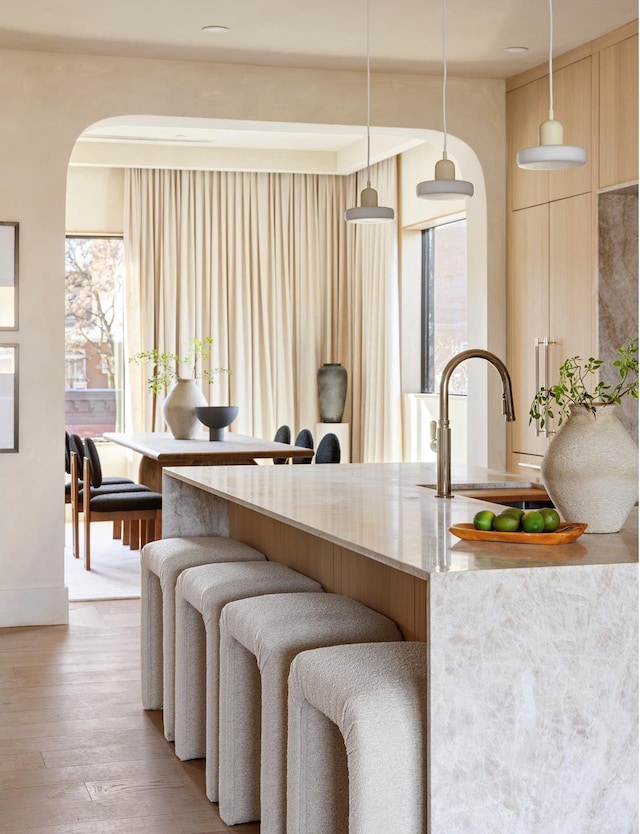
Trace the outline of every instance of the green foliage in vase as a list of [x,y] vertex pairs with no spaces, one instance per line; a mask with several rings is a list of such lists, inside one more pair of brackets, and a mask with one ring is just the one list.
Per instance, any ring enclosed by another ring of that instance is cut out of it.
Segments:
[[203,339],[192,339],[189,343],[189,348],[187,354],[161,353],[155,348],[137,353],[129,358],[129,362],[139,365],[152,365],[153,373],[147,380],[147,386],[155,394],[166,389],[178,379],[203,379],[212,385],[215,375],[222,373],[231,373],[228,369],[223,368],[203,369],[202,365],[211,356],[213,340],[211,336]]
[[599,372],[605,361],[591,357],[585,361],[578,356],[567,358],[560,368],[558,383],[548,388],[542,387],[536,394],[531,404],[529,422],[539,421],[542,428],[548,420],[558,417],[558,426],[568,417],[572,406],[583,406],[596,415],[596,405],[620,404],[623,397],[628,395],[638,400],[638,339],[634,338],[626,344],[616,349],[617,357],[611,364],[616,370],[618,381],[615,386],[601,380],[596,381]]

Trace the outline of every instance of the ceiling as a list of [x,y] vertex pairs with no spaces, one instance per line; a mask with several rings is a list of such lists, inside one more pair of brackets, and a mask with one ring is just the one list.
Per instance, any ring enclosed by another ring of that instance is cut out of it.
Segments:
[[[111,0],[107,3],[89,3],[85,0],[5,0],[0,11],[0,45],[4,48],[278,66],[362,70],[366,67],[366,0],[270,0],[182,0]],[[544,62],[548,56],[548,0],[447,0],[447,62],[449,74],[472,77],[506,78]],[[442,3],[438,0],[369,0],[371,70],[398,73],[440,73],[442,57]],[[638,0],[554,0],[554,54],[562,53],[629,22],[638,16]],[[305,134],[265,138],[252,130],[247,137],[203,133],[204,127],[185,124],[171,136],[162,133],[162,126],[121,125],[110,127],[106,140],[170,142],[221,144],[232,140],[240,146],[258,141],[310,149],[329,143],[333,151],[345,144],[345,136],[321,137]],[[212,24],[226,25],[231,30],[223,35],[204,34],[201,27]],[[527,47],[527,52],[516,54],[503,52],[504,47]],[[94,140],[105,132],[93,130]]]

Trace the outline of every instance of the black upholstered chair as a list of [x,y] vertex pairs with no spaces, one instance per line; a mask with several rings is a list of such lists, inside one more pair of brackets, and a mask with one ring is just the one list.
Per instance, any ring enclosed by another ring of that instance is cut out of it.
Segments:
[[[79,515],[82,510],[82,496],[80,492],[82,488],[83,466],[85,451],[83,440],[76,434],[65,432],[66,455],[65,466],[68,461],[71,478],[69,484],[65,486],[65,503],[69,494],[68,501],[71,505],[72,537],[72,551],[75,558],[79,558]],[[117,476],[112,476],[103,479],[100,491],[105,492],[109,491],[130,490],[139,491],[147,488],[135,483],[130,479]],[[113,539],[123,539],[123,543],[127,543],[127,531],[126,526],[114,521],[113,534]],[[72,469],[72,460],[75,456],[76,467]]]
[[[277,430],[274,437],[274,441],[287,444],[291,444],[291,428],[287,425],[281,425]],[[289,458],[273,458],[273,464],[280,465],[287,464]]]
[[335,433],[327,433],[320,441],[316,450],[315,459],[315,464],[325,464],[340,463],[341,453],[339,440]]
[[81,508],[84,515],[84,554],[85,568],[90,571],[90,537],[92,521],[108,521],[129,523],[129,546],[133,549],[138,549],[161,535],[161,518],[162,496],[141,485],[133,484],[123,484],[118,492],[111,489],[100,491],[103,484],[101,467],[95,443],[89,438],[85,438],[85,455],[83,465],[83,488],[80,492],[81,500]]
[[[312,434],[309,429],[301,429],[297,435],[294,442],[294,446],[304,447],[314,451],[314,442]],[[292,464],[310,464],[312,461],[312,456],[308,458],[292,458]]]

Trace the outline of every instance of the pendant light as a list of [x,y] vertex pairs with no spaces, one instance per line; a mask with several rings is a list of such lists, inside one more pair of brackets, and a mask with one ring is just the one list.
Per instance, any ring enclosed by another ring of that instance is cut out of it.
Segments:
[[366,0],[366,41],[367,63],[367,187],[362,190],[360,200],[361,206],[347,209],[344,216],[346,221],[355,224],[368,224],[386,222],[394,219],[394,211],[391,207],[378,206],[378,192],[371,187],[370,172],[370,51],[369,0]]
[[523,149],[517,152],[517,164],[520,168],[534,170],[551,170],[577,167],[586,163],[586,151],[584,147],[563,144],[563,125],[554,119],[553,76],[552,54],[553,50],[553,13],[552,0],[549,1],[549,118],[540,125],[539,132],[539,145]]
[[444,141],[443,148],[443,158],[436,163],[434,179],[421,182],[416,186],[416,195],[421,198],[437,200],[454,199],[473,196],[474,186],[470,182],[456,179],[454,162],[448,159],[447,152],[446,99],[447,68],[446,53],[446,0],[443,0],[442,44],[443,70],[442,113]]

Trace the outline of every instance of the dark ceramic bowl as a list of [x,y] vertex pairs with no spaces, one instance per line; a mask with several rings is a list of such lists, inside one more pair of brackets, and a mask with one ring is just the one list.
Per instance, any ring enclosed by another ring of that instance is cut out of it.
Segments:
[[224,439],[224,429],[230,425],[236,418],[238,411],[238,406],[200,406],[195,409],[197,417],[203,424],[209,428],[209,437],[210,441],[220,441]]

